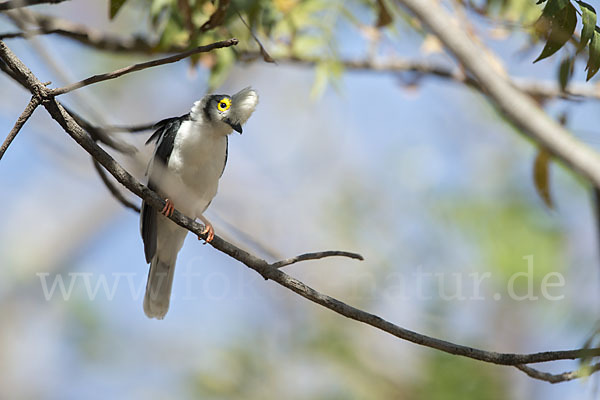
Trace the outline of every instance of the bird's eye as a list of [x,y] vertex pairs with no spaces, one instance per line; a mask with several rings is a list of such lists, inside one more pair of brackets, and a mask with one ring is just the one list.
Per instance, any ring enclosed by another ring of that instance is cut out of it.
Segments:
[[224,111],[228,110],[230,108],[231,102],[228,98],[222,98],[224,99],[220,100],[217,106],[218,110],[223,112]]

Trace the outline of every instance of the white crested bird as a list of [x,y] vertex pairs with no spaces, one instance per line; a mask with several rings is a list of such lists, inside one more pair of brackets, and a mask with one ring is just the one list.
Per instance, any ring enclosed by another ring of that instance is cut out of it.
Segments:
[[188,231],[166,217],[171,215],[175,207],[184,214],[192,218],[199,218],[204,224],[208,243],[214,238],[214,230],[211,223],[202,215],[217,193],[218,183],[226,165],[228,153],[228,135],[235,130],[241,134],[243,124],[249,119],[258,102],[258,94],[248,87],[232,96],[224,95],[208,95],[195,103],[188,114],[178,117],[165,119],[155,125],[156,130],[145,144],[156,141],[154,155],[149,165],[149,176],[148,187],[166,199],[166,204],[162,211],[157,210],[143,201],[140,216],[141,232],[146,260],[150,265],[143,307],[146,315],[150,318],[163,319],[168,311],[176,259]]

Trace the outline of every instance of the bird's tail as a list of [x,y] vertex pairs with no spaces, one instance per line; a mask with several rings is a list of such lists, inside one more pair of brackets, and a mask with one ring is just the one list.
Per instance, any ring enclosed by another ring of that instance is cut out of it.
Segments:
[[143,306],[145,314],[150,318],[163,319],[168,311],[174,274],[175,264],[177,253],[174,258],[167,261],[160,260],[157,254],[152,260],[149,271],[144,301]]

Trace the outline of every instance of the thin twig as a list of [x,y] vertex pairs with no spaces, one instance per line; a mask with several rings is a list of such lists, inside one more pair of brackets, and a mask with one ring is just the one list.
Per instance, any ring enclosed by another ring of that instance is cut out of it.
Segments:
[[[54,73],[60,83],[65,84],[74,80],[66,71],[64,63],[61,63],[50,50],[35,37],[30,34],[30,30],[27,26],[27,22],[28,18],[27,13],[24,9],[18,9],[13,11],[7,12],[8,17],[21,29],[31,45]],[[134,154],[137,150],[135,147],[124,141],[117,138],[109,132],[94,127],[85,120],[69,110],[71,114],[78,122],[82,126],[88,130],[88,132],[93,138],[117,150],[126,154]],[[87,110],[93,118],[99,121],[103,121],[103,116],[97,112],[98,106],[94,106],[89,104],[91,100],[89,93],[83,92],[75,92],[73,96],[72,102],[82,105],[87,104]]]
[[[71,22],[71,21],[32,11],[28,9],[19,9],[19,14],[14,14],[10,12],[6,13],[7,17],[18,25],[21,21],[35,25],[35,29],[28,30],[26,33],[22,32],[18,35],[11,34],[11,38],[25,38],[26,36],[46,34],[55,34],[63,36],[99,50],[114,52],[119,52],[151,54],[155,52],[159,43],[151,43],[139,36],[127,37],[106,32],[84,25]],[[178,52],[185,51],[187,48],[171,46],[170,52]]]
[[145,123],[137,125],[113,125],[102,127],[96,127],[97,129],[102,130],[108,132],[119,132],[138,133],[147,131],[153,129],[156,123],[155,121],[150,123]]
[[52,89],[52,95],[56,96],[64,94],[85,86],[108,80],[117,78],[126,74],[161,65],[172,63],[188,57],[195,54],[212,51],[212,50],[227,47],[233,46],[238,44],[238,40],[234,38],[223,41],[217,42],[207,45],[198,47],[194,49],[171,56],[142,63],[136,64],[107,73],[92,76],[83,80],[66,86],[61,88]]
[[246,27],[253,38],[258,45],[259,47],[260,53],[262,57],[265,62],[277,64],[276,62],[266,50],[259,39],[258,38],[254,33],[251,28],[248,24],[244,19],[239,11],[236,8],[236,12],[239,18]]
[[96,160],[92,158],[94,166],[96,170],[102,181],[111,193],[122,205],[139,213],[140,209],[139,206],[127,199],[108,177],[104,169]]
[[228,8],[230,4],[230,0],[219,0],[218,4],[214,12],[210,15],[209,19],[198,29],[202,32],[205,32],[214,28],[221,25],[224,21],[227,13]]
[[[259,242],[258,240],[248,233],[240,229],[236,226],[230,223],[221,216],[212,211],[212,215],[216,217],[221,224],[229,231],[243,240],[247,244],[249,244],[270,257],[275,259],[279,258],[278,254],[273,250],[269,248],[264,244]],[[96,161],[92,158],[95,167],[101,179],[111,193],[122,205],[139,213],[140,209],[137,205],[126,198],[123,194],[114,184],[107,175],[103,167]]]
[[272,259],[277,259],[282,258],[279,252],[271,248],[266,244],[261,242],[255,238],[255,236],[241,229],[235,225],[231,223],[221,215],[217,213],[213,210],[211,210],[211,219],[217,218],[218,225],[222,226],[239,240]]
[[[404,340],[452,354],[491,363],[505,365],[518,365],[568,359],[576,359],[600,356],[600,348],[593,348],[562,351],[550,351],[528,354],[499,353],[482,350],[445,341],[408,330],[367,312],[363,311],[317,291],[269,264],[264,260],[255,256],[216,236],[210,243],[214,248],[241,262],[258,273],[266,279],[270,279],[315,303],[346,317],[369,325]],[[156,193],[138,181],[107,153],[93,141],[60,104],[56,99],[4,43],[0,40],[0,56],[11,70],[17,74],[19,79],[25,82],[32,94],[42,94],[44,107],[67,133],[98,162],[112,174],[115,179],[156,209],[164,207],[165,201]],[[175,210],[169,219],[202,238],[206,237],[204,226]]]
[[0,11],[6,11],[6,10],[18,8],[41,4],[57,4],[68,0],[9,0],[4,2],[0,3]]
[[564,372],[559,374],[554,374],[543,372],[525,365],[516,365],[515,367],[525,373],[529,376],[536,379],[546,381],[550,383],[557,383],[574,380],[580,378],[589,376],[594,373],[600,370],[600,362],[589,366],[584,367],[580,370]]
[[23,126],[32,114],[39,104],[39,98],[33,96],[28,104],[22,113],[17,120],[14,126],[9,133],[7,137],[0,148],[0,161],[12,142],[15,138]]
[[6,65],[2,59],[0,59],[0,69],[15,81],[25,88],[27,90],[29,90],[23,76],[21,75],[16,74],[11,68]]
[[300,255],[270,264],[271,267],[276,268],[281,268],[299,262],[310,260],[315,260],[327,257],[338,256],[346,257],[363,261],[365,259],[359,254],[351,252],[341,251],[324,251],[320,252],[307,253]]
[[[393,74],[404,73],[411,74],[409,83],[417,83],[419,78],[431,76],[457,82],[473,88],[485,93],[484,89],[478,81],[457,68],[449,65],[424,59],[413,59],[398,57],[394,57],[390,59],[378,61],[367,59],[342,59],[336,61],[348,71],[385,72]],[[520,90],[536,98],[548,99],[557,98],[568,100],[578,100],[589,99],[600,100],[600,88],[592,84],[584,84],[570,83],[564,91],[560,89],[557,83],[552,81],[535,80],[523,78],[511,78],[511,83]],[[311,67],[323,62],[323,59],[311,57],[290,56],[276,57],[276,63],[299,65]],[[252,61],[262,56],[261,52],[239,52],[240,60],[245,61]]]
[[118,139],[111,135],[110,132],[102,128],[95,126],[70,109],[65,107],[67,111],[79,125],[87,131],[94,140],[99,141],[125,154],[135,154],[138,150],[136,147],[124,141]]
[[[0,33],[0,40],[25,38],[29,36],[50,35],[57,35],[71,39],[88,46],[92,47],[97,50],[108,51],[118,53],[130,53],[152,54],[156,53],[158,44],[153,44],[140,37],[122,37],[83,26],[73,24],[63,28],[54,28],[52,24],[48,27],[32,29],[26,32],[10,32]],[[181,46],[173,46],[160,52],[164,53],[173,53],[186,50],[186,48]],[[66,20],[64,24],[70,24]]]
[[0,40],[10,39],[17,38],[25,38],[26,35],[37,35],[41,34],[50,33],[51,32],[45,32],[40,29],[36,29],[28,32],[27,33],[19,31],[20,32],[10,32],[0,33]]
[[[336,299],[318,292],[296,279],[269,265],[266,261],[243,250],[215,235],[210,243],[214,248],[241,262],[258,273],[266,279],[270,279],[308,299],[348,318],[365,323],[407,341],[453,354],[491,363],[505,365],[516,365],[588,357],[600,356],[600,348],[554,351],[526,354],[499,353],[487,351],[460,345],[417,333],[398,326],[377,316],[353,307]],[[112,174],[118,181],[153,207],[161,210],[166,203],[159,195],[138,181],[107,153],[90,139],[55,99],[51,99],[43,104],[51,115],[71,137]],[[169,219],[202,238],[206,237],[204,226],[175,210]],[[0,55],[3,47],[0,46]]]
[[[139,36],[127,37],[106,32],[84,25],[71,22],[71,21],[32,11],[28,9],[20,9],[20,13],[17,16],[10,13],[5,13],[9,18],[14,21],[18,19],[34,25],[36,29],[27,31],[34,35],[45,34],[55,34],[69,38],[87,46],[104,51],[149,54],[156,53],[159,46],[158,42],[149,42],[144,38]],[[167,49],[161,51],[164,53],[175,53],[187,50],[185,46],[171,46]],[[25,34],[12,37],[25,37]]]
[[[365,323],[405,340],[453,354],[502,365],[514,365],[597,356],[600,356],[600,348],[545,352],[529,354],[518,354],[490,352],[456,344],[417,333],[397,326],[377,316],[355,308],[329,296],[320,293],[294,278],[271,266],[264,260],[253,255],[215,236],[211,243],[213,247],[241,262],[258,273],[266,279],[270,279],[312,301],[349,318]],[[121,183],[134,193],[143,199],[151,206],[160,209],[165,206],[165,201],[157,194],[138,181],[107,153],[95,143],[52,96],[46,93],[47,99],[43,104],[50,114],[68,134]],[[27,82],[33,81],[33,86],[43,85],[33,75],[4,44],[0,41],[0,56],[13,70],[21,72],[28,71]],[[171,220],[202,238],[206,237],[204,226],[175,210],[170,217]],[[30,91],[40,91],[35,86]]]
[[[75,24],[69,21],[23,9],[27,21],[40,27],[27,33],[32,35],[45,34],[56,34],[70,38],[88,46],[104,51],[148,54],[161,53],[175,53],[187,50],[184,46],[173,46],[165,48],[159,48],[158,44],[150,42],[142,37],[127,38],[96,30],[83,25]],[[457,68],[424,60],[406,59],[398,57],[385,61],[341,59],[337,61],[348,70],[355,71],[371,71],[397,73],[402,72],[411,72],[423,77],[431,75],[465,84],[478,90],[482,90],[477,80],[467,76]],[[564,92],[555,82],[513,77],[512,82],[515,87],[535,97],[546,99],[558,98],[566,100],[600,99],[600,89],[591,84],[570,83]],[[313,66],[324,60],[311,57],[289,56],[274,57],[269,56],[276,62]],[[259,57],[264,58],[264,53],[260,52],[239,52],[238,54],[242,60],[253,60]],[[16,38],[25,37],[22,32],[0,34],[0,38]]]
[[[87,129],[91,129],[87,132],[92,136],[93,139],[105,144],[117,150],[126,154],[134,154],[137,150],[135,147],[121,140],[119,140],[108,134],[111,132],[139,132],[151,129],[154,123],[131,126],[120,126],[96,127],[80,115],[69,108],[65,107],[67,111],[77,122],[81,126]],[[8,75],[14,80],[26,89],[29,88],[22,75],[17,74],[11,69],[0,59],[0,69]]]

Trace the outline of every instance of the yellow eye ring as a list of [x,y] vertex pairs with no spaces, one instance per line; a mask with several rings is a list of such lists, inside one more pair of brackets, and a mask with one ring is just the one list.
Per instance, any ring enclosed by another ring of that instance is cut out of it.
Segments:
[[224,98],[219,101],[217,106],[218,110],[222,112],[226,111],[230,108],[231,104],[231,100],[228,98]]

